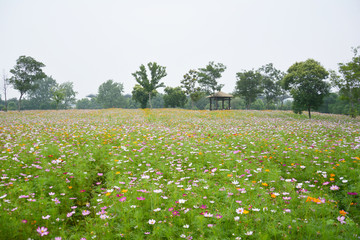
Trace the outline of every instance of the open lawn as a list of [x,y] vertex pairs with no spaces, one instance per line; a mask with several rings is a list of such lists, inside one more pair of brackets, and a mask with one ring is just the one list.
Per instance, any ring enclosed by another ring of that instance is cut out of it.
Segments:
[[88,111],[73,110],[63,111],[0,112],[0,239],[200,239],[358,239],[360,235],[360,165],[360,119],[351,119],[347,116],[314,114],[312,120],[308,120],[306,115],[296,115],[291,112],[271,111],[192,111],[168,109],[144,110],[129,110],[112,109]]

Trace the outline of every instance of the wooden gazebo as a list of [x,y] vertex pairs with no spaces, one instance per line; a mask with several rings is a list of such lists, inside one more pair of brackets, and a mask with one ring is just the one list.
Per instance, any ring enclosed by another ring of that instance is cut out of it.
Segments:
[[[229,110],[231,109],[231,99],[233,96],[229,94],[219,91],[207,97],[210,101],[210,111],[213,110],[225,110],[224,103],[226,101],[228,101],[228,107],[225,109]],[[220,105],[219,107],[218,101],[221,100],[222,102],[221,108],[219,109]],[[214,109],[213,108],[214,105]]]

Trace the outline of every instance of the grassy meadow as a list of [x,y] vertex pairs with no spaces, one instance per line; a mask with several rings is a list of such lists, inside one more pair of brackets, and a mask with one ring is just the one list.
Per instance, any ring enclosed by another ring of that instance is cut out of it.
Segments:
[[171,109],[137,110],[110,109],[106,110],[33,111],[0,113],[0,239],[220,239],[360,239],[360,119],[352,119],[346,116],[313,113],[313,119],[309,120],[306,115],[296,115],[291,112],[273,111],[192,111]]

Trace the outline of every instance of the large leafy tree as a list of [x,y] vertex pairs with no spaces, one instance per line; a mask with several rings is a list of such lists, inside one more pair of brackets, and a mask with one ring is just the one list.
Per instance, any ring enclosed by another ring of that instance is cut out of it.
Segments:
[[57,83],[51,76],[39,80],[36,82],[37,88],[30,90],[28,94],[29,98],[29,105],[30,103],[32,109],[51,109],[52,97],[53,96],[52,89],[56,87]]
[[255,101],[259,94],[261,94],[263,89],[262,88],[262,76],[259,72],[252,70],[248,71],[245,71],[236,73],[236,77],[237,79],[234,94],[236,96],[240,96],[244,98],[245,99],[246,109],[250,109],[251,104]]
[[284,75],[284,73],[274,67],[272,63],[262,66],[258,71],[261,73],[262,77],[262,87],[263,91],[262,93],[266,101],[266,106],[268,110],[270,106],[270,104],[277,102],[277,100],[281,100],[283,95],[285,95],[285,92],[281,85],[281,82]]
[[15,67],[9,71],[14,75],[9,79],[9,83],[13,86],[13,88],[19,91],[20,95],[18,103],[18,109],[20,112],[21,106],[21,101],[23,97],[28,91],[33,90],[37,88],[37,81],[46,77],[46,74],[41,69],[46,66],[42,63],[37,61],[33,58],[29,56],[21,56],[17,59]]
[[298,62],[294,64],[288,69],[287,73],[284,77],[283,81],[283,85],[286,90],[290,90],[290,93],[294,99],[293,103],[294,107],[294,112],[301,113],[303,109],[308,111],[309,118],[311,118],[311,109],[317,109],[322,103],[324,97],[329,93],[330,89],[330,84],[325,81],[329,74],[324,67],[320,65],[320,63],[312,59],[309,59],[304,62]]
[[217,79],[221,78],[222,74],[226,69],[226,66],[221,63],[216,63],[216,64],[212,61],[204,68],[199,68],[198,71],[198,81],[203,90],[209,94],[214,93],[216,92],[214,91],[220,91],[224,85],[222,84],[218,84]]
[[183,108],[187,100],[185,92],[179,87],[171,88],[173,87],[167,87],[163,90],[165,91],[165,95],[163,96],[164,102],[165,107],[171,107],[176,108],[174,107],[179,107]]
[[161,66],[159,65],[155,62],[151,62],[147,64],[150,74],[150,79],[149,77],[145,66],[143,65],[140,66],[140,70],[133,73],[132,74],[137,82],[144,90],[148,96],[148,100],[150,105],[150,108],[152,108],[151,97],[157,89],[161,87],[165,87],[164,83],[160,82],[161,79],[167,75],[166,71],[166,67]]
[[189,72],[185,74],[182,81],[181,80],[182,87],[187,95],[190,97],[191,102],[191,106],[194,107],[194,103],[200,100],[200,99],[203,95],[203,93],[201,90],[200,86],[198,86],[198,75],[199,73],[195,70],[189,70]]
[[342,99],[348,100],[350,104],[350,114],[354,119],[358,115],[357,110],[357,105],[360,104],[360,57],[358,54],[359,47],[353,49],[354,55],[351,62],[345,63],[339,63],[339,71],[341,76],[337,75],[335,72],[331,72],[331,78],[334,85],[339,88],[339,93]]
[[122,94],[124,88],[122,83],[118,83],[113,81],[114,80],[108,80],[99,86],[98,91],[97,100],[102,107],[105,108],[114,108],[123,106],[125,102],[125,100]]

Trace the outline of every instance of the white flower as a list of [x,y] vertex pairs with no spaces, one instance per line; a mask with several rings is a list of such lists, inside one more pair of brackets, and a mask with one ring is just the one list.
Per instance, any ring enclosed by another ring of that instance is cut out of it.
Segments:
[[237,185],[239,182],[236,180],[232,181],[232,184]]
[[245,235],[252,235],[253,233],[253,231],[248,231],[250,232],[246,232]]
[[189,225],[185,224],[187,225],[182,226],[185,228],[189,228]]
[[132,205],[129,207],[133,208],[136,208],[136,205]]
[[164,192],[160,189],[156,189],[158,190],[153,190],[154,193],[159,193]]
[[182,238],[186,238],[186,235],[185,234],[181,234],[180,237]]
[[157,222],[153,219],[151,219],[147,222],[152,225],[156,223]]
[[161,210],[161,208],[157,208],[152,211],[157,212]]
[[179,200],[180,205],[181,204],[186,202],[188,200],[180,199]]
[[42,216],[42,219],[49,219],[50,217],[50,215],[46,215],[48,216]]
[[238,208],[237,210],[236,208],[236,213],[241,214],[243,214],[244,210],[243,208]]
[[213,217],[213,214],[209,213],[206,213],[205,212],[204,217]]
[[261,210],[257,208],[252,208],[252,211],[257,211],[257,212]]
[[238,216],[234,217],[235,222],[236,221],[239,221],[240,217]]

